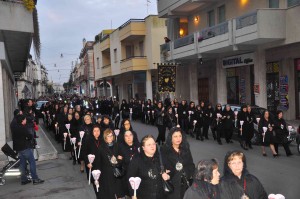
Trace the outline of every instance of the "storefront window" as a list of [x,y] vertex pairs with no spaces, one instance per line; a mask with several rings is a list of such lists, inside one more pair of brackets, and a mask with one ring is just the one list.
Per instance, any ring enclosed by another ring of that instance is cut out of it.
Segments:
[[279,8],[279,0],[269,0],[269,8]]
[[267,63],[267,72],[266,76],[267,92],[267,108],[270,112],[274,113],[276,112],[280,102],[279,87],[279,62],[269,62],[271,63]]
[[300,4],[300,0],[289,0],[287,1],[288,7],[294,6],[298,4]]

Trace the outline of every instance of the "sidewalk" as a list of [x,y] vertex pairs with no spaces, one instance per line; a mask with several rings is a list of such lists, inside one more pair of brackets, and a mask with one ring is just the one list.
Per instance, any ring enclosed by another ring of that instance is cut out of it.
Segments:
[[80,173],[79,165],[72,165],[72,161],[69,158],[69,153],[62,153],[61,145],[56,143],[52,136],[52,132],[48,132],[44,127],[43,123],[41,120],[37,134],[39,137],[37,140],[40,149],[38,149],[39,155],[39,160],[37,163],[37,171],[39,178],[45,180],[44,184],[36,185],[29,184],[21,186],[19,177],[7,177],[5,186],[0,186],[0,199],[9,199],[13,198],[18,199],[51,199],[64,198],[68,199],[95,198],[95,194],[92,185],[88,185],[86,173]]

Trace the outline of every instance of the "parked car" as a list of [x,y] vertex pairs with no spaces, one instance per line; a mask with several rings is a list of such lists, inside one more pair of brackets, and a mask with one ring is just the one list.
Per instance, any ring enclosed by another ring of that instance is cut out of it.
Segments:
[[[261,118],[264,116],[262,115],[265,110],[267,110],[267,109],[262,107],[256,106],[251,106],[252,113],[254,114],[255,118]],[[295,140],[298,135],[298,141],[297,143],[300,143],[300,134],[297,135],[296,129],[297,128],[293,127],[288,138],[290,143]],[[254,125],[254,130],[255,130],[253,139],[252,140],[252,144],[258,144],[258,125],[255,120]],[[232,111],[241,111],[241,105],[232,104],[228,104],[231,106]],[[269,112],[271,120],[275,118],[275,115],[273,113]],[[222,109],[223,111],[226,105],[222,105]],[[298,145],[298,150],[300,154],[300,151],[299,144]],[[235,129],[235,132],[238,132],[238,129]],[[289,126],[288,122],[287,125],[288,126]]]
[[299,154],[300,152],[300,128],[298,128],[297,131],[298,132],[296,138],[297,148]]

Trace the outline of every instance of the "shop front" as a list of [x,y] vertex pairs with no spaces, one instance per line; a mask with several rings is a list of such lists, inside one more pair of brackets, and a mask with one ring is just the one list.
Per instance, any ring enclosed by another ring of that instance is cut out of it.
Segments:
[[249,53],[230,57],[223,58],[222,62],[223,66],[226,70],[226,76],[227,96],[227,104],[248,104],[255,105],[254,98],[254,64],[254,57],[253,53]]

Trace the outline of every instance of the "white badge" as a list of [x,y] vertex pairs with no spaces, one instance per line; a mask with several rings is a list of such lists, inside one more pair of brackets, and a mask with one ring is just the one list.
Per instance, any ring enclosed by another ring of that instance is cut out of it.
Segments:
[[111,163],[113,164],[117,164],[118,163],[116,158],[117,157],[113,156],[111,158]]
[[178,162],[176,163],[176,167],[175,165],[177,171],[181,171],[183,168],[183,167],[182,163]]

